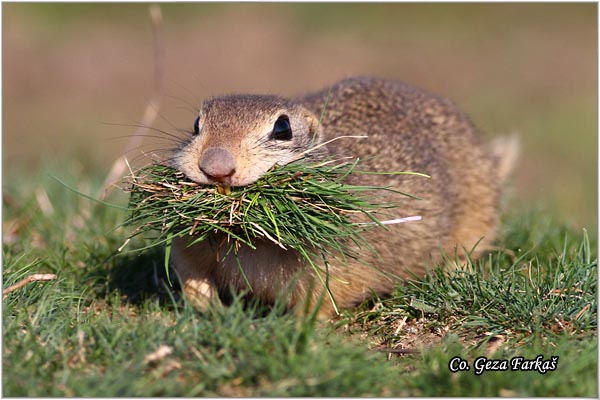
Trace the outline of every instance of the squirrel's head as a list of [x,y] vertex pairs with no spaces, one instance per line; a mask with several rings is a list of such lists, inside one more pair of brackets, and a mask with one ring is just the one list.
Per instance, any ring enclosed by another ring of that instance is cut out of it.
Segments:
[[[248,95],[229,95],[208,100],[204,102],[194,124],[192,135],[176,153],[172,159],[173,165],[190,179],[201,184],[223,184],[231,186],[242,186],[253,183],[272,167],[278,165],[284,165],[301,158],[306,155],[308,150],[320,143],[321,139],[319,120],[315,115],[300,105],[276,96]],[[308,156],[322,156],[326,150],[322,147],[312,152],[308,152]]]

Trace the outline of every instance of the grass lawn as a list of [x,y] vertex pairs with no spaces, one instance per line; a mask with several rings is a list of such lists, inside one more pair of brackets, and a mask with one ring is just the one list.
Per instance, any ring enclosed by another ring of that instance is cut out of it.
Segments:
[[[499,245],[506,248],[449,275],[434,269],[429,275],[398,287],[390,298],[375,299],[328,322],[282,314],[276,309],[266,313],[235,301],[231,307],[216,307],[205,313],[196,313],[166,281],[160,250],[138,253],[116,254],[130,230],[116,227],[127,217],[125,211],[99,204],[77,195],[49,176],[56,175],[81,192],[97,194],[103,175],[85,167],[48,167],[36,176],[14,176],[4,180],[3,239],[3,285],[5,289],[34,273],[55,273],[54,280],[30,283],[3,296],[3,396],[478,396],[597,396],[597,262],[595,233],[571,230],[537,212],[511,210],[504,220]],[[516,357],[533,360],[540,354],[549,364],[552,357],[558,357],[553,371],[488,371],[476,375],[479,357],[490,359],[498,367]],[[454,358],[454,365],[469,366],[469,371],[450,372],[449,365]],[[128,249],[143,247],[143,238],[135,238]],[[126,204],[120,193],[109,199],[114,204]]]

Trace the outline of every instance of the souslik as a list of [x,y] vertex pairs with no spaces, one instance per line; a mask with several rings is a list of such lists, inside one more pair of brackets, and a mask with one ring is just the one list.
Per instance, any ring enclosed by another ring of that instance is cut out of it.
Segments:
[[[362,261],[329,259],[329,287],[338,307],[351,307],[374,293],[381,295],[388,293],[397,282],[389,276],[409,277],[411,273],[421,274],[444,253],[453,255],[475,247],[472,258],[484,252],[495,238],[501,189],[513,165],[518,150],[515,138],[502,138],[490,143],[483,143],[475,127],[466,115],[450,101],[403,83],[368,77],[355,77],[342,80],[320,91],[289,99],[275,96],[238,94],[212,98],[204,101],[194,125],[194,133],[173,156],[171,164],[197,183],[240,186],[252,183],[273,166],[289,163],[311,146],[342,136],[367,135],[365,140],[335,140],[322,147],[318,156],[332,155],[362,158],[361,169],[369,171],[415,171],[431,175],[430,179],[407,175],[350,175],[350,184],[390,186],[423,199],[415,200],[389,192],[374,194],[382,201],[395,203],[405,216],[421,215],[422,221],[369,230],[365,236],[376,252],[361,250]],[[226,256],[227,246],[220,246],[221,238],[216,234],[209,239],[189,247],[187,238],[175,239],[172,246],[172,261],[188,298],[199,308],[207,307],[212,300],[227,293],[251,290],[251,295],[266,303],[273,303],[278,295],[285,294],[290,308],[299,305],[314,307],[325,289],[317,283],[314,271],[295,251],[286,251],[269,241],[255,241],[256,251],[244,245],[238,251],[238,260]],[[329,316],[335,311],[334,305],[326,296],[319,309],[320,316]],[[293,279],[298,279],[290,293],[281,293]],[[240,273],[239,261],[245,274]]]

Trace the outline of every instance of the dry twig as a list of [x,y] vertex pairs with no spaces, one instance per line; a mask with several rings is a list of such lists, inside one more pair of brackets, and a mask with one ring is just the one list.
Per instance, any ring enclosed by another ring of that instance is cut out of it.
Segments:
[[[162,13],[159,5],[154,4],[149,7],[153,30],[154,54],[154,93],[146,105],[145,110],[137,127],[124,149],[123,154],[128,154],[132,150],[140,146],[145,133],[155,120],[159,112],[160,104],[164,90],[164,47],[162,37]],[[127,167],[127,162],[124,155],[114,163],[102,186],[100,198],[102,200],[106,199],[110,191],[115,187],[115,183],[120,181]]]
[[16,290],[17,290],[31,282],[44,281],[48,281],[56,279],[56,274],[35,274],[23,279],[17,283],[3,290],[3,295],[5,295]]
[[155,363],[159,361],[172,354],[173,350],[170,346],[162,345],[153,352],[145,356],[144,361],[145,364],[150,364]]

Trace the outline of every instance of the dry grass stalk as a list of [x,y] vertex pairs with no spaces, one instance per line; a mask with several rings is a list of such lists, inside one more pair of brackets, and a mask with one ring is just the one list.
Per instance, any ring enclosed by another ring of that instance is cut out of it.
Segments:
[[3,289],[3,296],[9,293],[19,289],[24,286],[32,282],[44,281],[48,281],[56,279],[56,274],[34,274],[25,278],[13,285],[7,288]]

